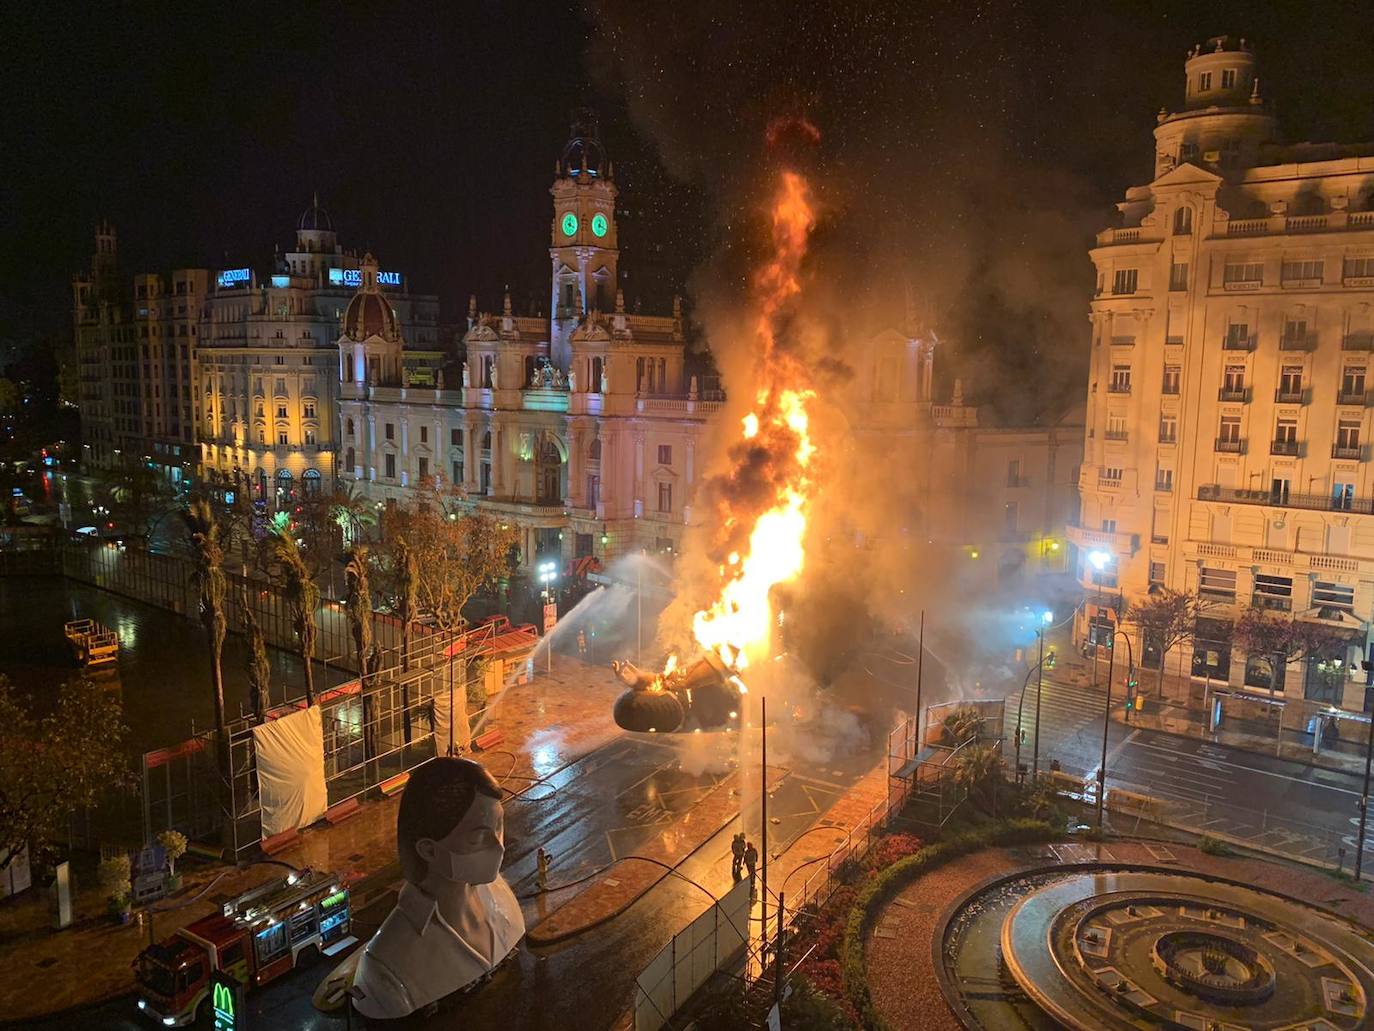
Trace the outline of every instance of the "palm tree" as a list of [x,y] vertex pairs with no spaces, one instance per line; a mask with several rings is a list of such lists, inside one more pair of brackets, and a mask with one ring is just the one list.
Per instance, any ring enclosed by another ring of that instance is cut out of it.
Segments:
[[377,524],[376,508],[349,482],[345,482],[330,500],[330,513],[333,518],[345,532],[346,541],[351,544],[357,541],[364,527]]
[[240,587],[239,604],[243,628],[248,638],[249,648],[246,662],[249,685],[250,708],[254,722],[259,723],[263,722],[265,703],[270,701],[270,679],[271,667],[263,635],[251,605],[246,587]]
[[211,654],[211,673],[217,746],[221,776],[228,778],[230,769],[228,740],[226,728],[222,668],[222,648],[228,630],[224,607],[227,580],[222,567],[223,556],[218,525],[207,499],[197,498],[182,515],[192,542],[195,565],[194,579],[198,589],[200,618],[206,631]]
[[345,570],[346,592],[346,608],[356,652],[363,712],[363,744],[365,761],[376,755],[374,704],[369,688],[369,682],[375,663],[372,623],[372,606],[369,581],[369,550],[366,544],[356,544],[348,554]]
[[304,561],[298,544],[288,527],[283,527],[270,538],[269,556],[277,565],[284,581],[293,630],[299,642],[305,677],[306,706],[314,705],[313,676],[313,658],[317,634],[316,613],[320,599],[320,592]]
[[964,789],[971,796],[986,796],[991,790],[994,815],[996,807],[996,788],[1002,777],[1002,760],[995,747],[969,744],[956,755],[952,764],[952,773],[955,784]]
[[396,564],[397,603],[402,635],[402,670],[408,669],[412,628],[418,606],[419,572],[416,557],[404,538],[397,538],[394,545],[394,560]]
[[346,608],[355,649],[362,690],[366,692],[370,670],[369,666],[372,650],[372,606],[368,573],[369,551],[367,544],[357,544],[349,551],[344,572],[346,584]]

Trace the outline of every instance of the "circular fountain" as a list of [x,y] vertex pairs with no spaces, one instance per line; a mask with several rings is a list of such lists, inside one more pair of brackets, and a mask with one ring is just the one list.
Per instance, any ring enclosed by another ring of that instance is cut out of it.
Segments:
[[1021,872],[975,890],[957,902],[944,922],[936,965],[943,991],[960,1021],[970,1028],[1067,1028],[1073,1031],[1108,1031],[1150,1027],[1227,1031],[1352,1031],[1366,1026],[1374,983],[1374,946],[1357,927],[1302,902],[1229,881],[1185,872],[1113,864],[1093,867],[1051,867]]

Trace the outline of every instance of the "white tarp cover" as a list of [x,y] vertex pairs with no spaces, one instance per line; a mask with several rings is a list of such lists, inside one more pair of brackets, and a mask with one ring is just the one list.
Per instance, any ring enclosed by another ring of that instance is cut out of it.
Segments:
[[318,705],[260,725],[253,729],[260,796],[262,834],[265,838],[308,825],[321,817],[327,808],[321,711]]
[[449,754],[450,730],[452,734],[453,755],[467,750],[471,743],[471,733],[466,706],[466,689],[460,682],[454,685],[453,704],[458,710],[458,719],[455,725],[451,720],[450,693],[446,687],[436,689],[433,700],[433,720],[436,754],[442,757]]

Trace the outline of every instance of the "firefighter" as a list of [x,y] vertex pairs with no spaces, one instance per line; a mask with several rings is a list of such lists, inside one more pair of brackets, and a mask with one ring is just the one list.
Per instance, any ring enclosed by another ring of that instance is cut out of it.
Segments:
[[539,892],[547,892],[548,888],[548,873],[551,860],[551,856],[543,847],[539,847],[537,854],[537,881]]
[[746,848],[745,836],[742,832],[736,834],[732,839],[732,875],[734,883],[738,883],[742,876],[742,870]]

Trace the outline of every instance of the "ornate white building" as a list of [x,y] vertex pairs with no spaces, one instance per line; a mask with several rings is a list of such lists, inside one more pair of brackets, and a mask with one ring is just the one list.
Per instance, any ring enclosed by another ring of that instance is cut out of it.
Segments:
[[[692,498],[703,472],[701,446],[708,419],[724,402],[688,372],[681,305],[665,316],[628,313],[617,285],[618,245],[613,168],[587,127],[577,125],[555,169],[550,239],[552,317],[514,315],[508,295],[500,315],[479,314],[472,300],[464,338],[466,365],[444,365],[442,354],[407,346],[371,261],[364,261],[361,286],[342,317],[339,346],[340,477],[379,503],[399,501],[418,489],[454,494],[520,529],[522,562],[675,550],[693,517]],[[1062,531],[1075,499],[1071,487],[1080,456],[1081,429],[1064,427],[1004,429],[981,427],[974,407],[932,404],[934,339],[909,318],[907,327],[880,331],[859,349],[862,364],[839,402],[850,413],[858,446],[865,454],[923,456],[913,517],[885,532],[960,547],[991,573],[1054,571],[1063,567]]]
[[[1096,268],[1085,457],[1079,484],[1083,520],[1071,533],[1087,598],[1077,631],[1104,642],[1117,623],[1116,594],[1134,602],[1163,587],[1198,593],[1216,606],[1193,646],[1167,658],[1169,671],[1264,689],[1272,674],[1265,659],[1231,648],[1230,627],[1240,610],[1253,604],[1324,624],[1345,638],[1345,677],[1313,676],[1315,665],[1279,672],[1287,697],[1364,708],[1363,675],[1358,669],[1374,614],[1374,476],[1370,463],[1374,335],[1374,146],[1276,145],[1276,122],[1262,99],[1254,55],[1244,42],[1222,37],[1195,49],[1186,57],[1184,106],[1157,119],[1153,181],[1128,190],[1121,204],[1122,226],[1100,232],[1092,255]],[[1147,668],[1160,665],[1158,642],[1135,639],[1135,653]]]

